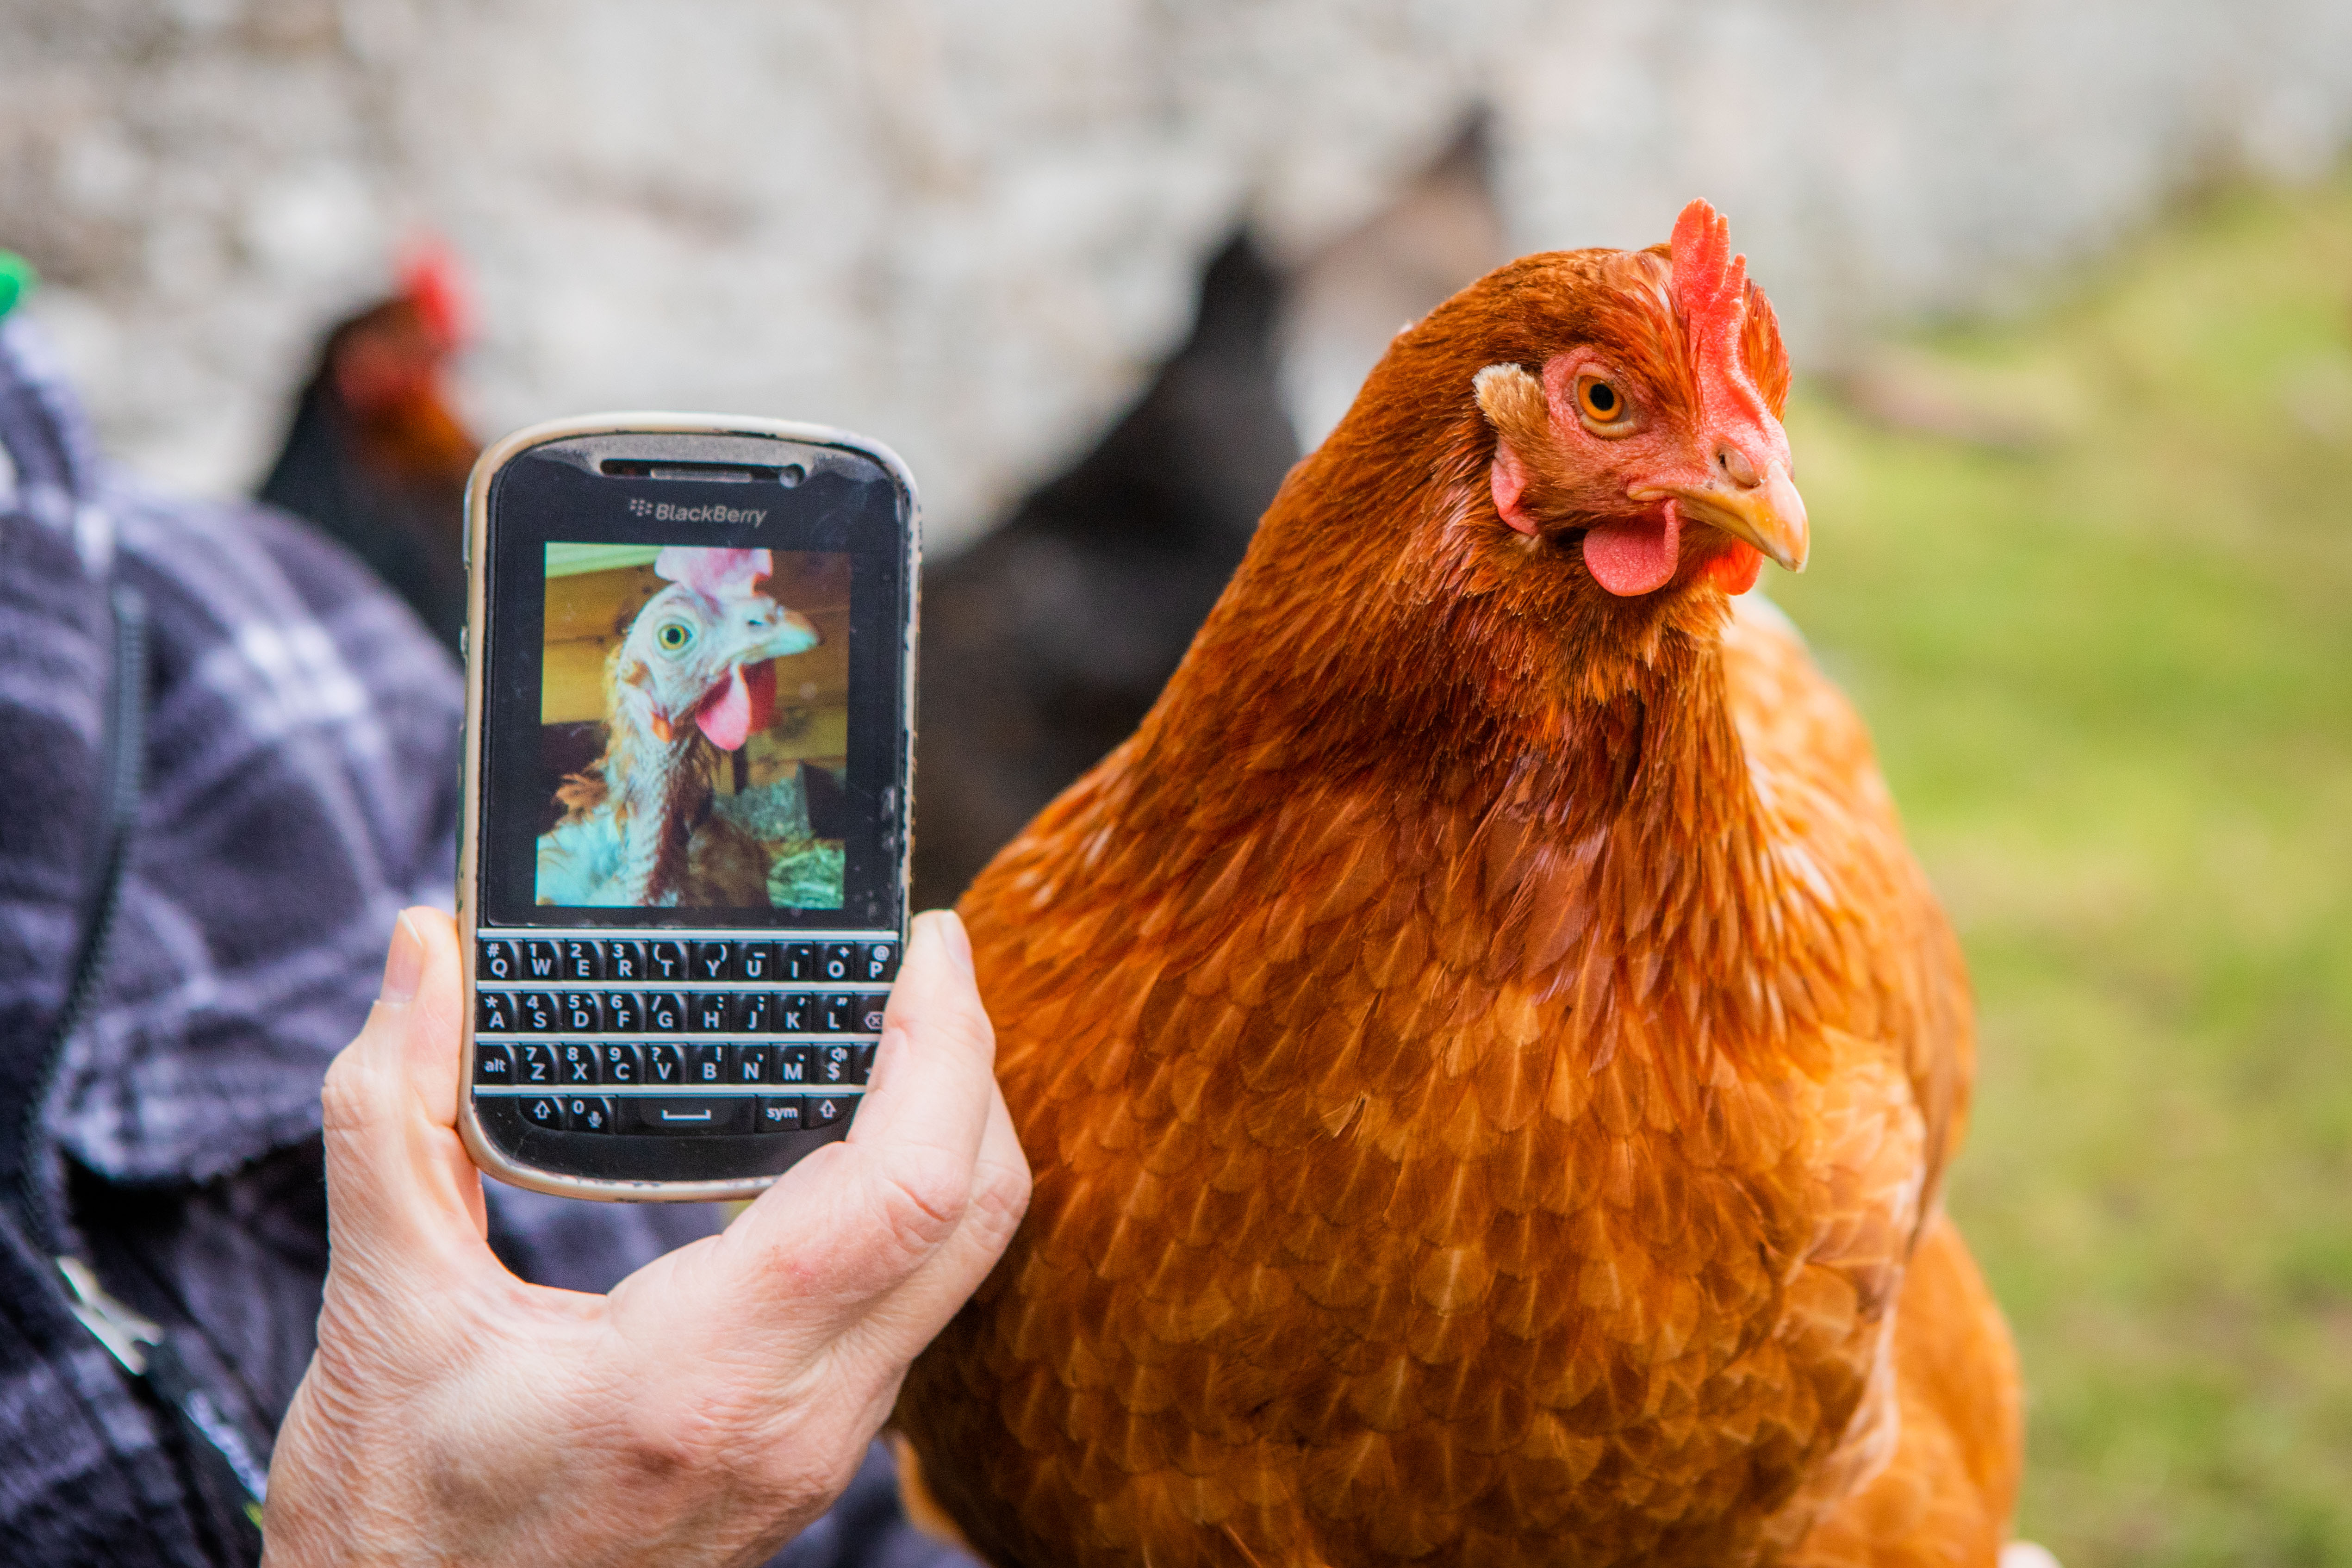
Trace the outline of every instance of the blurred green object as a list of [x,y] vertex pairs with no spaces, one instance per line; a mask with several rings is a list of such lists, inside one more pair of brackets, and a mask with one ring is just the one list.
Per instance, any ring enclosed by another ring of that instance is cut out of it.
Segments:
[[0,316],[5,316],[17,302],[30,293],[37,283],[37,273],[29,261],[13,251],[0,249]]
[[2241,189],[2207,198],[2107,262],[2062,306],[2012,325],[1948,331],[1890,352],[1836,396],[1809,385],[1790,414],[1798,479],[1816,526],[1811,573],[1765,577],[1871,722],[1909,832],[1966,943],[1979,1003],[1980,1077],[1972,1129],[1948,1197],[2018,1331],[2029,1392],[2029,1449],[2019,1532],[2050,1546],[2066,1566],[2352,1563],[2352,179],[2294,194]]

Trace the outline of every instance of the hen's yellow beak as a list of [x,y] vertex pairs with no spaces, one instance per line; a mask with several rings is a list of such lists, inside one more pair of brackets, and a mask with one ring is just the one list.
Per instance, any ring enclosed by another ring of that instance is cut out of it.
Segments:
[[1637,500],[1675,499],[1686,518],[1707,523],[1747,542],[1788,571],[1801,573],[1809,555],[1809,527],[1805,505],[1783,465],[1768,461],[1760,476],[1748,469],[1756,483],[1744,485],[1720,473],[1703,485],[1656,484],[1629,492]]

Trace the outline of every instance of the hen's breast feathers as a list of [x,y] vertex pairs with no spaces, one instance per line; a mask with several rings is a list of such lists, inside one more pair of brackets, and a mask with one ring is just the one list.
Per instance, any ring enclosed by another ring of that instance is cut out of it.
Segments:
[[[1962,953],[1930,888],[1903,838],[1896,811],[1863,723],[1844,698],[1818,673],[1793,623],[1761,594],[1738,598],[1723,640],[1728,703],[1773,841],[1805,885],[1825,887],[1828,905],[1846,915],[1847,940],[1877,943],[1895,967],[1878,982],[1898,989],[1903,1026],[1887,1033],[1924,1121],[1930,1195],[1962,1133],[1974,1065],[1973,1016]],[[1874,923],[1855,929],[1854,918],[1865,913]]]
[[1760,809],[1754,848],[1694,844],[1687,865],[1642,870],[1622,822],[1564,840],[1507,817],[1462,769],[1414,797],[1381,773],[1303,779],[1233,763],[1206,779],[1153,766],[1155,720],[1035,823],[966,896],[1006,1097],[1039,1173],[1030,1215],[1010,1256],[910,1377],[903,1415],[945,1501],[999,1563],[1128,1561],[1148,1541],[1153,1563],[1274,1561],[1550,1561],[1569,1537],[1587,1562],[1738,1563],[1791,1542],[1822,1506],[1884,1463],[1893,1437],[1889,1307],[1927,1207],[1967,1072],[1966,1005],[1955,952],[1902,842],[1860,725],[1789,636],[1749,613],[1726,637],[1720,675]]

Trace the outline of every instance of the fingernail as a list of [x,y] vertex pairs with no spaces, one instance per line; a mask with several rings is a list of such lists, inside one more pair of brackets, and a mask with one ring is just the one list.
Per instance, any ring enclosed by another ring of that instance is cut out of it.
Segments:
[[425,956],[424,941],[405,910],[398,918],[388,952],[378,998],[379,1002],[403,1005],[413,999],[420,986]]
[[952,909],[936,911],[928,918],[934,921],[954,961],[966,978],[976,978],[974,961],[969,935],[959,916]]

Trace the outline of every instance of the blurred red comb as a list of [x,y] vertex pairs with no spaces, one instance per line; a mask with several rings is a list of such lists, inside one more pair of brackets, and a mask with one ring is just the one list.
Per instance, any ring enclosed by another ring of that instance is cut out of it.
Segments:
[[470,342],[475,322],[463,268],[455,250],[436,235],[425,234],[413,237],[404,247],[397,270],[400,293],[415,309],[424,325],[445,352],[456,352]]
[[1680,213],[1670,239],[1671,292],[1701,374],[1742,374],[1741,335],[1746,318],[1746,258],[1730,253],[1727,221],[1703,199],[1694,199]]
[[664,548],[656,560],[655,574],[670,581],[681,583],[713,598],[741,597],[751,594],[757,581],[772,574],[772,561],[770,550],[671,545]]

